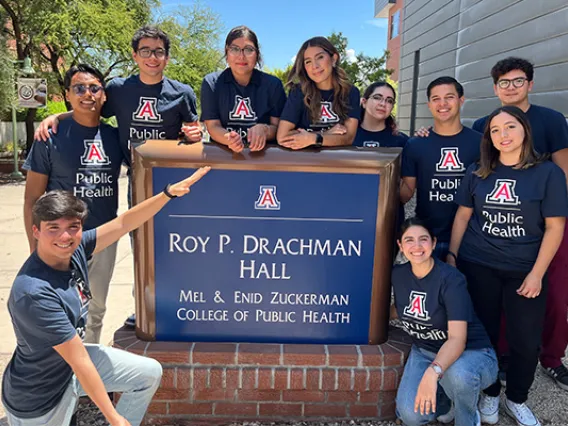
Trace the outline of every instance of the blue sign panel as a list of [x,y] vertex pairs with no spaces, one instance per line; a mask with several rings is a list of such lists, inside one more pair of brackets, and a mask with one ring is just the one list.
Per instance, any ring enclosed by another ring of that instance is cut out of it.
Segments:
[[[337,343],[368,343],[374,252],[377,216],[379,176],[371,174],[321,173],[269,171],[214,170],[192,188],[188,196],[170,201],[154,219],[156,340],[195,341]],[[153,187],[156,194],[168,184],[186,177],[194,171],[190,169],[155,167],[153,171]]]

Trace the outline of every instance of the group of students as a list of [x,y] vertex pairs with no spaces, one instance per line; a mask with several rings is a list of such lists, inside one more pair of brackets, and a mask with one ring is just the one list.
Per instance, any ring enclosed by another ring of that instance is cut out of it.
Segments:
[[[89,395],[112,425],[139,425],[161,378],[159,363],[98,344],[119,238],[155,215],[170,199],[184,195],[210,168],[202,169],[117,217],[120,164],[130,165],[131,145],[150,139],[184,139],[190,143],[203,140],[202,121],[212,141],[225,145],[234,152],[259,151],[272,142],[293,150],[322,146],[403,147],[401,201],[405,204],[416,191],[418,220],[405,222],[399,244],[409,263],[394,268],[392,277],[396,310],[415,343],[405,370],[397,400],[398,414],[407,425],[426,423],[437,416],[464,425],[497,422],[499,388],[496,353],[503,311],[509,355],[506,409],[524,426],[540,424],[524,404],[536,367],[547,293],[564,291],[552,284],[553,271],[568,209],[565,179],[561,169],[539,156],[551,152],[553,161],[567,171],[568,130],[561,114],[528,103],[528,92],[532,86],[532,67],[516,66],[519,59],[494,78],[496,92],[504,104],[520,107],[502,107],[476,126],[483,134],[461,126],[459,113],[463,98],[463,87],[449,76],[433,81],[426,91],[435,126],[425,136],[411,139],[398,130],[392,113],[396,100],[395,90],[386,82],[372,83],[361,96],[341,68],[339,53],[325,37],[315,37],[302,44],[290,73],[288,97],[280,80],[258,69],[262,61],[257,35],[244,25],[230,30],[225,42],[226,70],[206,75],[201,86],[201,118],[197,115],[196,96],[190,87],[164,76],[170,45],[167,35],[156,27],[143,27],[133,36],[132,47],[139,74],[105,83],[102,73],[87,65],[75,65],[65,75],[66,96],[73,111],[48,118],[40,126],[25,165],[27,171],[24,214],[31,254],[15,280],[8,303],[17,340],[16,351],[3,376],[2,399],[11,425],[68,425],[80,395]],[[545,310],[564,311],[564,324],[554,323],[553,348],[540,362],[565,390],[567,375],[558,338],[566,327],[566,303]],[[101,123],[101,117],[116,116],[118,129]],[[107,392],[123,392],[117,407],[112,405]],[[562,259],[556,267],[556,277],[567,277]]]

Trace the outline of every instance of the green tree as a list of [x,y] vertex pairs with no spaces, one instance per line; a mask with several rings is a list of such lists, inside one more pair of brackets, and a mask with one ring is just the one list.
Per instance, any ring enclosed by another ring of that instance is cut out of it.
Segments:
[[292,68],[292,64],[289,64],[286,68],[282,69],[283,68],[277,68],[269,69],[271,68],[266,68],[263,70],[269,74],[270,74],[275,76],[281,80],[284,86],[286,91],[288,92],[288,89],[286,88],[286,84],[288,81],[288,76]]
[[0,34],[0,112],[4,112],[10,109],[15,96],[14,85],[14,66],[11,61],[12,56],[9,53],[6,44],[6,38]]
[[338,51],[341,59],[340,66],[345,70],[349,77],[350,81],[362,91],[369,84],[375,81],[386,80],[392,74],[392,70],[386,68],[386,62],[390,53],[386,49],[382,57],[374,57],[366,55],[362,52],[356,54],[354,61],[350,61],[347,54],[348,46],[348,39],[340,32],[333,32],[328,38]]

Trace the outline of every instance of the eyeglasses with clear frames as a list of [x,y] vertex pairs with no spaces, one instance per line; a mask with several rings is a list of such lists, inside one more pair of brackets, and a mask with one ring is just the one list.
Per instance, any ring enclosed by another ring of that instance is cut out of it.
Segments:
[[498,80],[497,84],[499,88],[504,89],[505,89],[509,88],[511,83],[512,83],[514,88],[520,88],[524,86],[525,82],[529,80],[525,77],[517,77],[519,78],[509,79],[502,79]]
[[163,59],[166,55],[166,50],[162,48],[151,49],[149,48],[142,48],[137,51],[137,52],[140,57],[145,58],[149,58],[153,55],[158,59]]
[[389,105],[389,106],[393,106],[395,102],[393,98],[391,97],[386,97],[386,98],[379,94],[374,94],[376,95],[372,95],[369,99],[371,99],[379,103],[383,103],[383,102]]
[[246,46],[243,48],[241,48],[235,45],[232,45],[228,47],[228,53],[233,56],[238,56],[242,53],[243,53],[245,57],[250,57],[256,53],[256,49],[255,48],[250,46]]

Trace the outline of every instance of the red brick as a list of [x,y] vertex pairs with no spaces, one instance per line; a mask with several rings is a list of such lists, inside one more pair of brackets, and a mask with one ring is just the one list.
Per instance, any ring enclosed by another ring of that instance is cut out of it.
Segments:
[[383,404],[389,404],[396,401],[397,390],[393,390],[391,391],[382,391],[380,394],[380,403]]
[[256,387],[256,377],[257,369],[255,368],[242,368],[242,389],[255,389]]
[[361,403],[378,404],[379,400],[379,395],[382,393],[376,392],[360,392],[359,395],[359,402]]
[[271,368],[259,368],[258,371],[258,384],[257,388],[260,389],[272,389],[272,385],[273,369]]
[[322,371],[322,390],[334,390],[336,389],[335,384],[336,386],[336,370],[334,369],[325,369],[323,370]]
[[389,340],[388,343],[395,348],[401,351],[402,352],[405,359],[407,358],[411,348],[411,345],[406,343],[395,341]]
[[396,411],[395,413],[396,406],[394,402],[393,403],[385,404],[381,405],[380,410],[380,418],[384,420],[394,419],[396,416]]
[[307,369],[306,372],[306,389],[311,390],[319,390],[320,388],[320,370],[318,369]]
[[177,380],[176,387],[179,389],[190,389],[191,387],[191,369],[189,368],[183,368],[179,367],[181,368],[177,368]]
[[180,400],[189,398],[189,390],[171,389],[163,389],[159,388],[155,395],[155,400]]
[[280,365],[281,357],[281,345],[275,344],[256,344],[242,343],[239,345],[238,356],[238,364],[272,365]]
[[238,400],[245,401],[280,401],[281,397],[281,391],[275,390],[261,390],[256,389],[252,390],[238,390],[237,393]]
[[288,376],[289,370],[284,368],[282,369],[275,369],[274,384],[274,389],[280,390],[284,390],[288,389]]
[[240,386],[240,378],[239,380],[240,369],[236,368],[229,368],[227,369],[226,370],[226,383],[225,387],[228,389],[238,389]]
[[236,344],[230,343],[196,343],[193,349],[193,364],[208,364],[231,365],[235,364],[235,360]]
[[128,352],[130,352],[135,353],[140,355],[144,355],[146,347],[149,345],[149,342],[143,341],[138,341],[133,345],[132,345],[127,348]]
[[160,387],[164,389],[174,389],[175,387],[174,380],[176,373],[175,369],[173,368],[164,368],[162,377]]
[[335,405],[329,404],[306,404],[304,407],[304,415],[307,416],[338,417],[347,417],[346,408],[348,407],[344,404]]
[[378,391],[383,390],[383,379],[382,374],[383,376],[383,370],[378,370],[374,369],[376,370],[370,370],[369,385],[369,390],[372,391]]
[[304,389],[304,373],[303,369],[299,369],[293,368],[290,372],[290,389],[301,390],[299,389]]
[[352,391],[332,391],[327,393],[327,403],[342,402],[349,402],[353,403],[357,401],[358,397],[358,392]]
[[318,366],[324,366],[326,361],[325,349],[323,345],[313,345],[305,344],[307,345],[295,344],[284,345],[283,354],[284,365],[295,365]]
[[215,407],[215,415],[249,415],[253,416],[256,415],[257,409],[257,404],[249,403],[232,403],[218,402]]
[[343,391],[352,389],[351,384],[352,370],[350,369],[339,369],[338,372],[338,390],[343,390]]
[[117,342],[123,340],[127,338],[135,338],[137,339],[134,329],[129,327],[123,326],[121,328],[117,329],[114,333],[113,338],[113,342]]
[[285,417],[294,416],[296,417],[301,416],[302,410],[302,404],[286,404],[264,403],[260,403],[259,406],[259,416],[281,416]]
[[330,366],[357,366],[359,356],[355,345],[328,345],[327,349],[328,349],[329,358],[328,362]]
[[362,365],[370,367],[378,367],[383,365],[383,357],[381,352],[378,346],[374,345],[361,345],[360,348],[363,357],[362,360]]
[[207,368],[194,368],[193,371],[193,380],[192,389],[194,390],[198,390],[207,388],[208,380],[209,369]]
[[282,392],[282,401],[307,402],[325,402],[325,392],[321,391],[294,390],[288,390]]
[[368,383],[367,379],[368,377],[368,373],[366,369],[356,369],[355,372],[354,382],[354,386],[353,390],[358,391],[366,391]]
[[131,337],[126,337],[121,339],[118,341],[113,341],[112,343],[112,347],[124,350],[139,340],[134,336],[129,336]]
[[385,369],[383,375],[382,391],[383,390],[391,390],[396,389],[397,385],[397,375],[396,370],[392,369]]
[[213,411],[213,403],[197,403],[175,402],[171,402],[169,408],[169,414],[200,415],[211,415]]
[[349,410],[351,418],[374,418],[378,417],[379,407],[376,405],[361,405],[351,404]]
[[393,366],[391,367],[395,367],[403,365],[404,360],[402,351],[392,346],[387,343],[379,346],[383,353],[383,365],[388,367]]
[[165,342],[151,342],[146,351],[146,355],[155,359],[161,363],[189,364],[189,356],[191,344],[186,342]]
[[209,387],[214,389],[217,388],[224,388],[223,372],[223,368],[211,368],[209,374]]
[[230,401],[234,400],[234,390],[220,389],[204,389],[200,390],[193,390],[193,401]]
[[150,414],[167,414],[167,403],[165,402],[151,402],[149,406],[147,412]]

